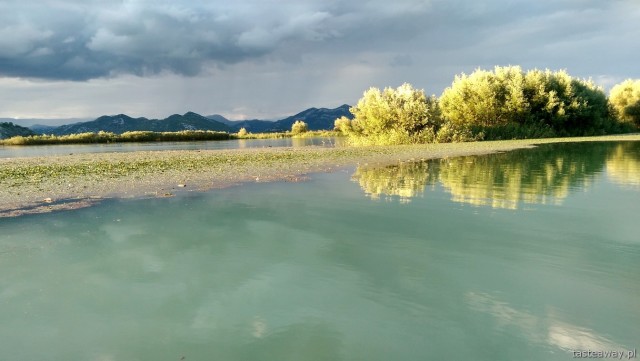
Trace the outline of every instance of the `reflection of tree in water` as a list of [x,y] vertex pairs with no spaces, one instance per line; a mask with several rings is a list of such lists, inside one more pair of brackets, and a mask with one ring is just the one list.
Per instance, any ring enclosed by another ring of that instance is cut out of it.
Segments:
[[435,179],[434,175],[429,170],[429,163],[425,162],[403,162],[396,165],[382,167],[362,166],[358,167],[352,176],[352,180],[358,182],[365,193],[373,199],[379,199],[383,195],[390,199],[397,196],[401,203],[409,202],[412,198],[421,195],[428,184],[434,184]]
[[571,189],[588,185],[591,177],[602,169],[606,155],[612,146],[600,143],[596,144],[560,144],[544,146],[533,149],[517,150],[505,153],[484,156],[462,157],[454,158],[441,162],[439,177],[440,182],[451,194],[454,201],[478,205],[489,205],[496,208],[516,209],[520,203],[538,204],[559,204],[567,197]]
[[640,188],[640,142],[625,142],[617,145],[607,160],[606,167],[607,175],[614,183],[635,188]]
[[[533,149],[516,150],[504,153],[481,156],[458,157],[434,161],[427,163],[404,163],[384,168],[358,168],[351,179],[358,180],[365,193],[373,198],[378,198],[383,195],[392,196],[399,196],[401,201],[406,202],[411,198],[422,193],[427,184],[434,184],[437,180],[452,196],[452,200],[475,205],[487,205],[497,208],[516,209],[520,203],[539,204],[559,204],[566,198],[572,189],[583,188],[588,185],[594,176],[602,172],[606,162],[608,172],[619,182],[626,184],[640,184],[640,164],[637,156],[640,143],[636,142],[626,144],[601,142],[603,143],[579,143],[546,145]],[[636,157],[631,157],[627,153],[633,153]]]

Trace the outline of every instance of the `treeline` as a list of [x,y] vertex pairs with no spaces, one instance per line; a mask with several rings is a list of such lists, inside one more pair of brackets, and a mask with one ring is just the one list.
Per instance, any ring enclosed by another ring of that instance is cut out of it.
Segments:
[[341,134],[334,131],[309,131],[304,128],[302,124],[295,123],[297,131],[265,133],[250,133],[245,130],[237,133],[232,133],[213,131],[196,130],[172,132],[134,131],[127,132],[120,134],[102,131],[98,132],[89,132],[66,135],[45,135],[15,136],[8,139],[0,140],[0,145],[42,145],[65,144],[89,144],[135,142],[153,142],[172,141],[176,142],[187,141],[203,141],[218,140],[241,139],[267,139],[324,137],[341,136]]
[[97,143],[132,142],[176,141],[217,140],[230,139],[230,134],[225,132],[195,130],[193,131],[165,132],[139,131],[134,131],[118,134],[103,131],[72,134],[59,136],[51,135],[17,136],[9,139],[0,140],[0,144],[7,145],[35,145],[58,144],[74,144]]
[[367,90],[357,104],[350,109],[354,119],[343,117],[336,120],[334,128],[349,136],[351,144],[396,144],[554,137],[602,135],[636,131],[640,125],[640,81],[628,80],[612,88],[610,98],[591,81],[572,77],[564,71],[537,70],[523,71],[519,66],[497,67],[492,71],[478,70],[469,75],[463,74],[456,76],[451,86],[444,90],[440,97],[426,96],[422,90],[415,89],[409,84],[404,84],[396,89],[388,88],[381,90],[374,88]]

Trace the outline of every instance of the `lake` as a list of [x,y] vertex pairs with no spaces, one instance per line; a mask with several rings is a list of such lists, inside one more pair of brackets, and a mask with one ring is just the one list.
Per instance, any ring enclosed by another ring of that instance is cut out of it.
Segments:
[[620,351],[631,357],[640,344],[640,141],[548,145],[493,155],[461,157],[377,168],[365,167],[315,175],[303,183],[260,183],[202,193],[184,193],[174,198],[106,201],[92,208],[0,220],[0,352],[5,360],[546,360],[573,360],[573,351]]
[[206,141],[174,142],[119,143],[97,144],[73,144],[22,146],[6,146],[0,145],[0,158],[30,157],[87,153],[124,152],[169,150],[196,150],[207,149],[214,150],[271,147],[297,147],[314,146],[331,147],[343,144],[344,139],[337,137],[316,137],[314,138],[292,138],[270,139],[241,139]]

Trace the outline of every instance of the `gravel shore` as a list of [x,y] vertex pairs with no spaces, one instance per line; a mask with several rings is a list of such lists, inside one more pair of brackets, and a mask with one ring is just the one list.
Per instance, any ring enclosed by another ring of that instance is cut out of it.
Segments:
[[547,143],[589,141],[616,141],[621,140],[640,141],[640,135],[627,135],[580,138],[562,138],[527,140],[397,146],[322,148],[318,147],[296,148],[263,148],[228,150],[197,150],[112,153],[95,153],[59,156],[0,159],[0,217],[9,217],[89,206],[106,198],[169,197],[183,191],[204,191],[216,188],[238,185],[244,182],[303,181],[308,173],[333,171],[340,168],[366,164],[384,165],[398,162],[500,152]]

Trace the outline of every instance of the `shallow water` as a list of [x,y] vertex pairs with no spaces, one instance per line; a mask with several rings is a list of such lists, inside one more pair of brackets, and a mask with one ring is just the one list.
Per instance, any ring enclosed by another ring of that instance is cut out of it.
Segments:
[[315,146],[332,147],[342,142],[342,138],[329,137],[319,138],[294,138],[272,139],[241,139],[210,141],[176,142],[119,143],[101,144],[85,144],[22,146],[0,146],[0,158],[29,157],[86,153],[123,152],[146,151],[175,150],[195,150],[208,149],[213,150],[272,147],[296,147]]
[[4,360],[318,360],[572,360],[574,351],[632,351],[640,347],[640,186],[640,142],[554,145],[487,156],[453,158],[422,163],[405,163],[385,168],[366,168],[313,176],[309,182],[258,184],[166,199],[109,201],[93,208],[0,220],[0,348]]

